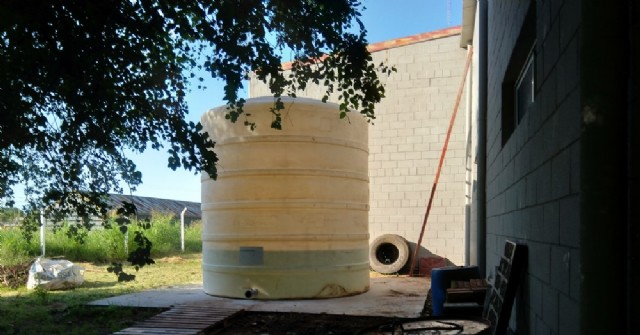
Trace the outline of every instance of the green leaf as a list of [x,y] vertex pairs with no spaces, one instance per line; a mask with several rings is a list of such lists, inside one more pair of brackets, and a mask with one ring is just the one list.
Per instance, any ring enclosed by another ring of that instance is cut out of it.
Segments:
[[[44,2],[34,7],[15,1],[3,2],[0,39],[0,119],[0,204],[12,204],[15,200],[14,190],[23,189],[28,200],[21,229],[26,239],[31,239],[39,227],[39,210],[47,207],[47,214],[58,227],[64,218],[72,215],[82,217],[82,223],[67,231],[81,241],[94,217],[106,218],[110,206],[104,201],[108,194],[135,190],[144,177],[128,157],[129,153],[140,153],[150,148],[165,150],[168,155],[167,164],[169,168],[208,173],[214,180],[217,176],[215,145],[199,123],[187,122],[186,93],[207,76],[225,81],[224,91],[210,94],[222,96],[228,107],[225,119],[234,123],[243,115],[245,100],[241,97],[250,73],[267,84],[274,99],[274,117],[269,125],[277,130],[283,127],[280,111],[286,108],[279,97],[289,94],[294,97],[310,83],[324,84],[323,103],[338,93],[341,119],[351,109],[375,120],[374,107],[385,94],[378,76],[396,70],[384,65],[376,66],[367,48],[366,31],[358,20],[363,7],[357,0],[316,1],[197,1],[165,1],[102,1]],[[117,209],[120,229],[128,224],[125,218],[135,216],[135,205]],[[282,50],[290,50],[295,59],[292,70],[286,73],[283,67]],[[253,130],[258,126],[249,119],[245,124]],[[150,245],[143,243],[142,259]]]

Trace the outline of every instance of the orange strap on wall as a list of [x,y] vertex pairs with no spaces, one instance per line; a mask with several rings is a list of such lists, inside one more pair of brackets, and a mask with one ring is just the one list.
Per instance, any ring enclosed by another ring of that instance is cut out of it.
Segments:
[[469,46],[467,58],[463,74],[462,81],[459,87],[452,115],[441,154],[439,162],[427,207],[424,217],[420,235],[415,248],[411,261],[411,265],[409,273],[410,277],[414,275],[415,266],[417,262],[418,255],[429,215],[430,213],[436,188],[438,183],[449,142],[453,126],[454,125],[468,71],[471,63],[473,51],[472,46]]

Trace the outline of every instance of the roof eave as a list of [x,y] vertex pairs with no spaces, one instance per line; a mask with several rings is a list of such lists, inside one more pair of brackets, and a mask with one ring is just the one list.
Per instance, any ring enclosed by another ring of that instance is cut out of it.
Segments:
[[418,34],[371,44],[367,47],[370,53],[376,52],[418,43],[452,36],[459,35],[461,30],[460,26],[451,27]]
[[475,17],[477,4],[477,0],[463,0],[462,21],[462,28],[460,42],[460,47],[465,48],[473,43],[473,39],[475,26]]

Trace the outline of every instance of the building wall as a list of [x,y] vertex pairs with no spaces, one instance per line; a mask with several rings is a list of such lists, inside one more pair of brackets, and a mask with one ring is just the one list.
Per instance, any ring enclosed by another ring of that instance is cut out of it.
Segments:
[[[480,109],[477,93],[480,89],[479,56],[480,51],[476,42],[474,42],[472,60],[467,79],[468,89],[466,93],[467,123],[469,125],[466,130],[467,142],[466,149],[465,166],[467,173],[465,198],[467,211],[465,219],[467,227],[467,237],[468,253],[466,263],[468,265],[478,265],[480,255],[478,242],[479,236],[478,223],[478,207],[473,205],[478,201],[478,195],[477,191],[478,185],[478,164],[483,161],[478,159],[478,147],[479,143],[478,132],[478,128],[480,125],[478,114]],[[477,9],[473,15],[475,16],[473,32],[473,41],[479,41],[479,19]]]
[[[387,78],[382,78],[386,88],[386,96],[376,108],[376,118],[369,130],[369,156],[370,202],[369,224],[371,240],[380,235],[389,233],[402,235],[411,243],[417,242],[453,108],[465,63],[466,51],[459,47],[459,29],[453,34],[399,47],[385,48],[382,42],[373,53],[373,63],[385,62],[398,70]],[[464,261],[465,169],[465,109],[463,99],[456,119],[443,168],[422,244],[422,254],[432,253],[447,258],[455,264],[461,265]],[[250,97],[270,95],[266,85],[256,80],[250,80]],[[320,99],[324,92],[321,87],[311,87],[296,95]],[[336,101],[334,96],[330,101]]]
[[505,144],[502,140],[502,82],[529,5],[534,2],[527,0],[513,1],[488,1],[488,72],[487,141],[487,272],[491,276],[502,252],[505,238],[525,243],[529,248],[529,263],[524,286],[518,298],[516,312],[511,325],[520,334],[579,334],[580,298],[580,216],[579,198],[580,186],[580,116],[579,51],[580,2],[575,0],[555,1],[536,1],[536,51],[535,71],[536,85],[535,102]]

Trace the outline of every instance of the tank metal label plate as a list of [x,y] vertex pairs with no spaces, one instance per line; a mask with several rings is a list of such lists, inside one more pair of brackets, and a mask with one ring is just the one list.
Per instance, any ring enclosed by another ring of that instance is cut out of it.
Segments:
[[263,247],[240,247],[239,254],[239,259],[240,265],[253,266],[260,266],[264,264],[263,251]]

